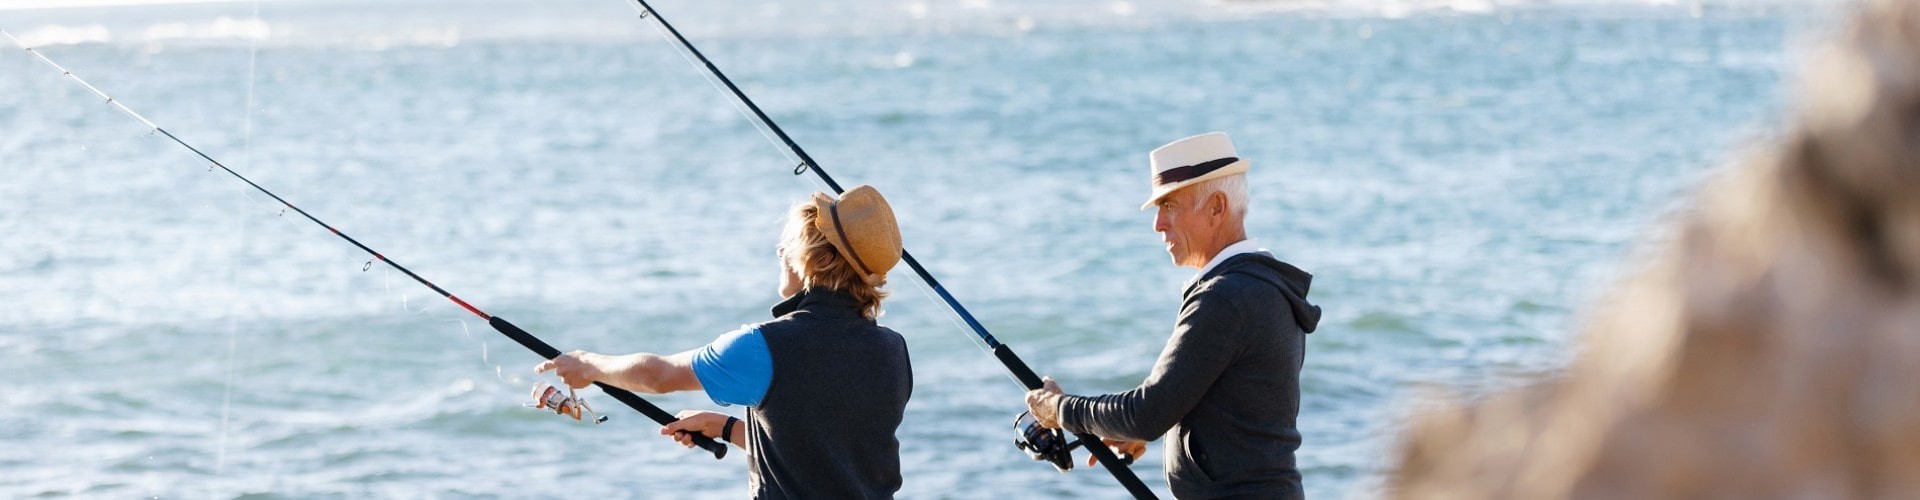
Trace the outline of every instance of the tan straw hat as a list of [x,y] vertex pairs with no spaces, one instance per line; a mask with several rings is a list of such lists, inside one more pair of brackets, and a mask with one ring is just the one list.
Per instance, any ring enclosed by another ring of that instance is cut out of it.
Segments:
[[825,237],[855,268],[869,285],[878,286],[884,282],[885,274],[898,263],[902,254],[902,243],[896,220],[889,204],[875,188],[862,184],[849,189],[837,200],[819,191],[812,196],[812,203],[819,212],[815,224]]
[[1211,179],[1247,172],[1250,166],[1248,161],[1239,158],[1227,134],[1220,132],[1211,132],[1174,141],[1150,152],[1150,165],[1152,189],[1149,199],[1142,205],[1141,210],[1152,209],[1159,200],[1175,190]]

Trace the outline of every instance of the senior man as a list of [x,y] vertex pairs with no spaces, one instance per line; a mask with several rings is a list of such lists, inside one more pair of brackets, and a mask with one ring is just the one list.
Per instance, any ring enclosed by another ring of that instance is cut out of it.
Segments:
[[1027,393],[1027,406],[1043,426],[1102,435],[1118,453],[1139,456],[1148,442],[1167,435],[1164,457],[1165,475],[1174,495],[1180,498],[1300,498],[1304,494],[1294,456],[1302,441],[1295,424],[1299,408],[1299,375],[1304,357],[1305,335],[1313,331],[1322,313],[1306,301],[1312,275],[1277,259],[1245,234],[1248,161],[1239,158],[1226,134],[1217,132],[1177,140],[1149,153],[1153,190],[1142,210],[1156,207],[1155,231],[1162,234],[1174,264],[1200,270],[1185,287],[1182,305],[1170,338],[1144,383],[1129,391],[1096,396],[1067,395],[1048,377],[1045,388]]

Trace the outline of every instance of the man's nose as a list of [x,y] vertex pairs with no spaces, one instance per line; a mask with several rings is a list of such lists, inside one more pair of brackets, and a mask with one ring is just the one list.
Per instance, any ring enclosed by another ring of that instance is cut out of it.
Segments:
[[1157,232],[1166,232],[1170,226],[1166,209],[1162,208],[1156,210],[1156,216],[1154,222],[1154,230]]

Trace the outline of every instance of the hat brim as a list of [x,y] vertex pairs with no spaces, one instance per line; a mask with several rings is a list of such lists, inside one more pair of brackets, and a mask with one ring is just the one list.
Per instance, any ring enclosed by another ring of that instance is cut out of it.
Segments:
[[1182,188],[1209,180],[1227,176],[1246,173],[1250,167],[1250,160],[1242,159],[1217,170],[1212,171],[1198,177],[1170,184],[1155,186],[1146,202],[1139,209],[1144,211],[1154,208],[1159,201],[1169,194]]
[[[819,215],[815,221],[815,226],[836,251],[850,262],[868,284],[879,287],[884,282],[885,276],[899,260],[902,251],[897,222],[890,205],[878,191],[867,185],[858,185],[836,198],[817,191],[810,199]],[[831,215],[836,204],[850,207],[840,210],[847,220],[838,220]]]

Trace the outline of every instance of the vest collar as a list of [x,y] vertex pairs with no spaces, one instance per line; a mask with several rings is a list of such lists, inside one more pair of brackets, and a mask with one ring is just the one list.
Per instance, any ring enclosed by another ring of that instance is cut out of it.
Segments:
[[801,311],[834,316],[848,316],[864,319],[860,312],[859,302],[845,291],[827,288],[808,288],[774,305],[771,309],[772,315],[777,318]]

